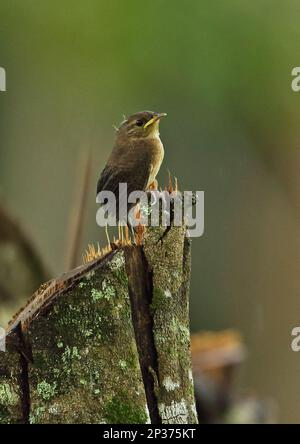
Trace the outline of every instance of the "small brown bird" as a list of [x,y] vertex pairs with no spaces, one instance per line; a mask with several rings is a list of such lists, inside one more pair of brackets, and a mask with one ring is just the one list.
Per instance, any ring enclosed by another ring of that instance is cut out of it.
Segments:
[[106,166],[102,172],[97,185],[97,194],[102,191],[110,191],[115,194],[117,207],[122,196],[119,196],[119,183],[127,183],[127,191],[128,195],[133,191],[143,191],[151,189],[156,189],[157,185],[156,177],[164,157],[164,149],[159,134],[159,123],[161,118],[167,114],[163,113],[158,113],[150,111],[142,111],[131,116],[122,122],[117,130],[115,143],[112,151]]

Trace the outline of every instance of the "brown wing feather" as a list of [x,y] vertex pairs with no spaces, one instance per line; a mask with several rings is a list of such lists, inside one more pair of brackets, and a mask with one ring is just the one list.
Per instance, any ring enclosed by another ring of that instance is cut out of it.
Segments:
[[[152,167],[150,154],[145,150],[135,151],[137,150],[129,150],[127,157],[127,162],[124,162],[124,155],[120,156],[121,162],[112,162],[110,159],[106,167],[102,172],[97,185],[97,194],[102,191],[109,191],[113,192],[116,198],[116,204],[118,209],[120,199],[122,200],[127,197],[119,195],[119,183],[127,183],[127,195],[134,191],[142,191],[146,189]],[[116,159],[117,146],[114,149],[114,159]],[[128,208],[128,212],[130,208],[130,204]]]

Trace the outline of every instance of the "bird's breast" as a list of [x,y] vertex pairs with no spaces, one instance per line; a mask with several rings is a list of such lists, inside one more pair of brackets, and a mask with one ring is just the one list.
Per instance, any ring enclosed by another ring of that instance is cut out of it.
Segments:
[[152,183],[155,179],[157,175],[163,160],[164,156],[164,148],[162,143],[160,139],[158,137],[157,139],[153,139],[151,142],[151,146],[150,150],[151,154],[151,163],[152,167],[149,180],[149,183]]

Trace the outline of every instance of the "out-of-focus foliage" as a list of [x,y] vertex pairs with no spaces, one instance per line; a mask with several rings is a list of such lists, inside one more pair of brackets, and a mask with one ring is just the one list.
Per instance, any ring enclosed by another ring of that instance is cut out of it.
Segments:
[[[185,190],[205,190],[205,236],[193,241],[192,324],[193,329],[237,328],[241,331],[250,352],[243,376],[243,384],[278,401],[282,421],[299,421],[300,392],[296,389],[300,365],[297,354],[290,351],[290,330],[300,322],[300,293],[299,264],[300,259],[299,198],[299,111],[300,95],[291,91],[291,69],[300,64],[299,46],[300,36],[299,20],[300,4],[296,0],[216,1],[153,0],[149,2],[89,0],[82,2],[64,1],[0,0],[0,63],[7,71],[7,93],[0,93],[0,188],[32,237],[55,274],[63,271],[70,208],[74,195],[78,154],[85,147],[92,147],[94,155],[93,184],[104,164],[113,142],[113,125],[122,120],[122,115],[146,108],[168,112],[168,118],[162,122],[161,135],[166,147],[166,156],[160,175],[162,181],[166,180],[168,167]],[[85,233],[85,244],[105,238],[95,224],[95,198],[93,189],[88,197],[89,215]]]

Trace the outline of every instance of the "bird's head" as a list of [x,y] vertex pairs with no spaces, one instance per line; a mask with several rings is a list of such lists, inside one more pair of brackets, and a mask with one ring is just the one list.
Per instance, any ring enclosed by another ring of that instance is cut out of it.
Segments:
[[143,111],[132,115],[123,121],[120,125],[117,131],[117,137],[124,138],[131,138],[135,139],[140,138],[144,138],[159,137],[159,122],[162,117],[166,116],[166,113],[160,113],[149,111]]

